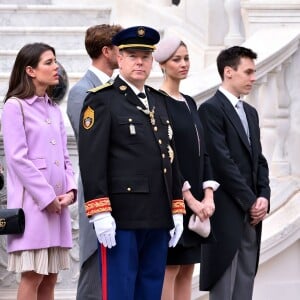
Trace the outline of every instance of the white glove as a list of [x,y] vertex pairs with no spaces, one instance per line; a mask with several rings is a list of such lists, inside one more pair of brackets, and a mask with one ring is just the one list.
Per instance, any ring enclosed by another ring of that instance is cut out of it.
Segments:
[[174,227],[171,231],[170,229],[170,235],[171,237],[169,243],[169,247],[175,247],[177,244],[182,234],[183,230],[183,215],[181,214],[173,214]]
[[99,243],[103,245],[105,247],[111,248],[116,245],[115,235],[116,233],[116,224],[114,218],[112,217],[110,212],[105,212],[101,213],[98,213],[94,215],[90,218],[90,223],[93,223],[94,227]]

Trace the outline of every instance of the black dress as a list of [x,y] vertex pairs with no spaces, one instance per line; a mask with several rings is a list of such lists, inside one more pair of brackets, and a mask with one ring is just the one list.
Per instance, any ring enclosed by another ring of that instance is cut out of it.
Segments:
[[[187,180],[191,186],[191,191],[194,197],[200,201],[204,198],[204,193],[202,185],[204,181],[212,180],[212,173],[209,158],[206,152],[203,134],[203,128],[198,114],[196,105],[193,99],[187,95],[183,95],[185,101],[176,100],[169,97],[167,103],[168,113],[172,123],[173,132],[175,143],[177,159],[178,160],[183,181]],[[192,212],[186,204],[186,214],[184,217],[184,230],[180,240],[175,248],[169,248],[167,263],[169,265],[192,264],[200,262],[201,252],[201,244],[212,241],[213,240],[212,233],[208,238],[204,238],[193,232],[188,229],[188,222]]]

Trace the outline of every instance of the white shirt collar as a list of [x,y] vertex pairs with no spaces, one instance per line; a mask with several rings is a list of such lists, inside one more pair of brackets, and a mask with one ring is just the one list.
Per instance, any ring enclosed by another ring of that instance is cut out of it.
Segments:
[[89,70],[95,74],[98,78],[102,84],[103,84],[109,81],[110,79],[110,78],[107,74],[95,67],[96,66],[91,65],[89,68]]
[[239,100],[243,100],[238,98],[228,91],[221,86],[220,85],[219,90],[220,92],[224,94],[233,106],[235,108],[236,108],[236,104],[237,104]]

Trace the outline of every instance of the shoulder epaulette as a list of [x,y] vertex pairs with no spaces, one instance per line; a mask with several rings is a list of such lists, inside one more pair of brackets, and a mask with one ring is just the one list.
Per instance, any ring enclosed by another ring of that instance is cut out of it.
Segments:
[[164,91],[160,90],[158,90],[150,86],[146,85],[145,88],[146,90],[147,88],[150,92],[150,90],[154,92],[162,94],[166,96],[167,95]]
[[112,83],[111,82],[107,82],[107,83],[101,85],[94,88],[88,90],[88,92],[90,92],[94,93],[106,88],[112,86]]

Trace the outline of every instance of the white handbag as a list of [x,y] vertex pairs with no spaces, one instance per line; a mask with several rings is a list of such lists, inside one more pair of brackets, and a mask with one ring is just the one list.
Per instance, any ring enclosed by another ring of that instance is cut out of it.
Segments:
[[203,221],[201,221],[199,217],[195,214],[192,214],[189,220],[188,227],[191,231],[193,231],[203,237],[206,238],[208,237],[211,231],[210,219],[208,218]]

